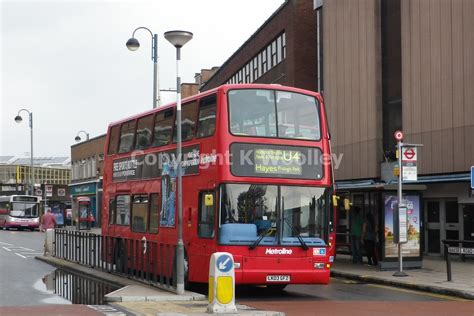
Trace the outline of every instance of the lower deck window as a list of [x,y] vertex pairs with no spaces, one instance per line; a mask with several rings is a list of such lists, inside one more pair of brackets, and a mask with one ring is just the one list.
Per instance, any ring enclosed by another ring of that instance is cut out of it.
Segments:
[[146,228],[148,213],[148,195],[138,195],[133,197],[132,212],[132,231],[137,232],[146,232]]

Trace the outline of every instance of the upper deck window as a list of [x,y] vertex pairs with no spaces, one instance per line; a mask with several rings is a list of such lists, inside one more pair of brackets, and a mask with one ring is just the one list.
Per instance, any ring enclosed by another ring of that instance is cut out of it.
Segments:
[[117,152],[118,145],[120,130],[120,125],[116,125],[112,127],[111,127],[110,131],[108,149],[108,153],[109,155],[118,153]]
[[151,143],[152,136],[153,122],[154,116],[152,115],[148,115],[148,116],[140,118],[138,121],[136,135],[135,145],[135,149],[145,149],[149,147],[150,147]]
[[174,119],[174,113],[173,109],[168,109],[170,110],[162,111],[156,114],[154,129],[154,134],[152,146],[154,147],[161,146],[169,144],[171,138]]
[[[196,111],[197,101],[193,101],[193,102],[185,104],[182,107],[181,123],[182,141],[186,141],[190,140],[194,138],[195,127],[196,123]],[[173,142],[177,142],[177,123],[175,120],[175,127],[173,137]]]
[[123,153],[131,151],[133,148],[134,137],[135,131],[136,121],[132,120],[122,124],[121,128],[120,139],[119,149],[118,153]]
[[213,135],[215,130],[216,124],[216,95],[211,96],[211,97],[201,100],[199,112],[198,124],[197,137],[205,137]]
[[243,90],[233,90],[229,92],[230,130],[232,134],[240,136],[271,137],[298,139],[316,140],[320,140],[320,126],[318,104],[315,98],[311,96],[291,92],[281,91],[250,89]]

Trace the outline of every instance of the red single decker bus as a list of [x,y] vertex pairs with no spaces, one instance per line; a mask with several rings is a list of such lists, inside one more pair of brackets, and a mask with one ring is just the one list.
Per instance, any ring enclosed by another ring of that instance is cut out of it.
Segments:
[[[181,167],[183,194],[183,237],[185,249],[185,272],[187,281],[207,283],[211,253],[223,251],[232,253],[235,261],[235,284],[258,284],[281,289],[288,284],[328,284],[335,248],[334,209],[332,205],[333,181],[330,153],[330,141],[325,111],[320,94],[300,89],[277,85],[246,84],[242,85],[225,85],[182,100],[182,158]],[[139,241],[141,249],[126,248],[123,243],[114,242],[114,258],[121,258],[121,252],[150,253],[159,263],[161,251],[151,251],[151,244],[177,246],[177,209],[176,104],[171,104],[111,124],[108,130],[103,181],[103,193],[102,234],[108,237]],[[146,263],[132,262],[127,265],[147,267]],[[174,273],[168,269],[165,273]]]

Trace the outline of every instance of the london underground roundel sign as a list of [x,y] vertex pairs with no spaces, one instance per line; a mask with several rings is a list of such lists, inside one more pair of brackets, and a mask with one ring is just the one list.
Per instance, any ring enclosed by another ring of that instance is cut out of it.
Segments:
[[403,135],[402,131],[397,130],[396,132],[395,130],[394,136],[397,141],[401,141],[403,139]]

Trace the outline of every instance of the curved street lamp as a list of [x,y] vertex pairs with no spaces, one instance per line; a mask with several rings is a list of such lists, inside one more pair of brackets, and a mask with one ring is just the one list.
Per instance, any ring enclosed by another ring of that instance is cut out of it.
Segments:
[[176,69],[177,85],[176,89],[177,93],[177,151],[178,163],[177,167],[178,175],[178,230],[177,253],[177,294],[184,294],[184,245],[182,235],[182,172],[181,168],[182,152],[182,138],[181,115],[181,79],[179,74],[180,52],[181,48],[189,41],[192,39],[193,35],[191,32],[175,30],[163,33],[165,37],[176,49]]
[[34,195],[33,170],[33,118],[33,113],[26,109],[20,109],[17,114],[17,115],[14,119],[16,123],[21,123],[23,119],[22,118],[20,114],[20,113],[24,111],[28,113],[29,117],[30,137],[30,165],[29,184],[30,188],[29,190],[29,194]]
[[87,131],[81,130],[77,133],[77,134],[75,138],[76,143],[77,142],[80,142],[81,140],[80,133],[84,133],[86,136],[86,141],[90,140],[89,139],[89,133],[85,132]]
[[139,49],[140,45],[139,41],[135,37],[135,31],[142,29],[146,30],[150,33],[152,41],[152,60],[154,64],[153,79],[153,109],[161,105],[161,100],[160,95],[158,73],[158,38],[157,34],[153,34],[148,28],[144,27],[138,27],[133,31],[132,36],[126,43],[127,48],[131,51],[135,51]]

